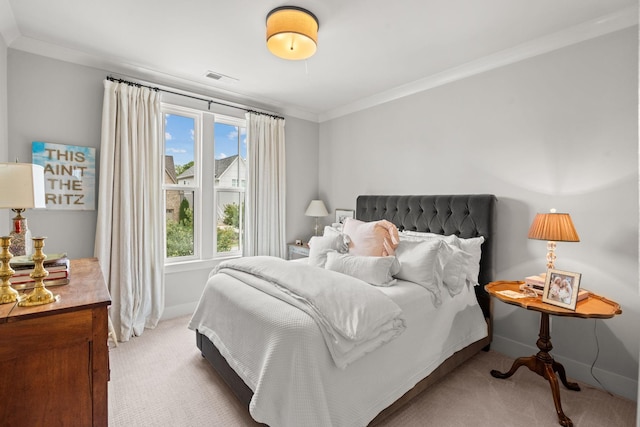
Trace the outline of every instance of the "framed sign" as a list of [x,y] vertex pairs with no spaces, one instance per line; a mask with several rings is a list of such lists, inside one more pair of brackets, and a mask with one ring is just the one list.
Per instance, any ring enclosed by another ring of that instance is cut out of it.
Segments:
[[91,147],[56,144],[44,142],[32,142],[32,163],[43,166],[45,179],[45,193],[47,209],[80,210],[95,210],[95,161],[96,149]]
[[552,269],[548,269],[545,279],[545,284],[542,297],[543,302],[572,310],[575,310],[577,302],[581,276],[582,274]]

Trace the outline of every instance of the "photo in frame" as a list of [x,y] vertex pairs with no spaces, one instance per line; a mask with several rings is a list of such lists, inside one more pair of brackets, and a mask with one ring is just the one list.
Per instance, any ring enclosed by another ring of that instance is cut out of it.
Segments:
[[343,209],[336,209],[335,212],[335,222],[337,223],[344,224],[345,219],[350,218],[354,218],[355,214],[355,210]]
[[553,269],[549,269],[546,274],[544,290],[542,296],[542,301],[546,303],[572,310],[575,310],[577,302],[581,276],[580,273],[571,272]]

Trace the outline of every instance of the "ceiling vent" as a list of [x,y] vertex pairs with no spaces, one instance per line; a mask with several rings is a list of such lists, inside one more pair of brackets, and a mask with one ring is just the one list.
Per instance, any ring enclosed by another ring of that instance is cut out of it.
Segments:
[[206,72],[205,77],[215,80],[220,81],[229,82],[233,82],[238,81],[238,79],[233,77],[228,76],[214,71],[208,71]]

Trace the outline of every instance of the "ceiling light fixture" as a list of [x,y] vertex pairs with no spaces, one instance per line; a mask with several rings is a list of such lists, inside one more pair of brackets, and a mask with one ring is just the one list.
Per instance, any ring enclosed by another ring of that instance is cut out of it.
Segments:
[[266,23],[267,30],[266,32],[267,46],[270,52],[281,58],[291,60],[300,60],[309,58],[316,52],[317,46],[317,34],[319,27],[319,23],[317,18],[314,14],[303,8],[292,6],[284,6],[273,9],[267,16]]

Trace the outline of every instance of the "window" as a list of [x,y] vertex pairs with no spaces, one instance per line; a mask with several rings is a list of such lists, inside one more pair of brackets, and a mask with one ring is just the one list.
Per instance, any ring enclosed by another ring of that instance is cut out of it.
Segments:
[[170,263],[191,260],[208,259],[220,255],[241,254],[243,245],[245,193],[247,170],[247,157],[245,120],[192,109],[163,104],[163,111],[165,119],[164,160],[165,169],[164,188],[166,235],[166,261]]

